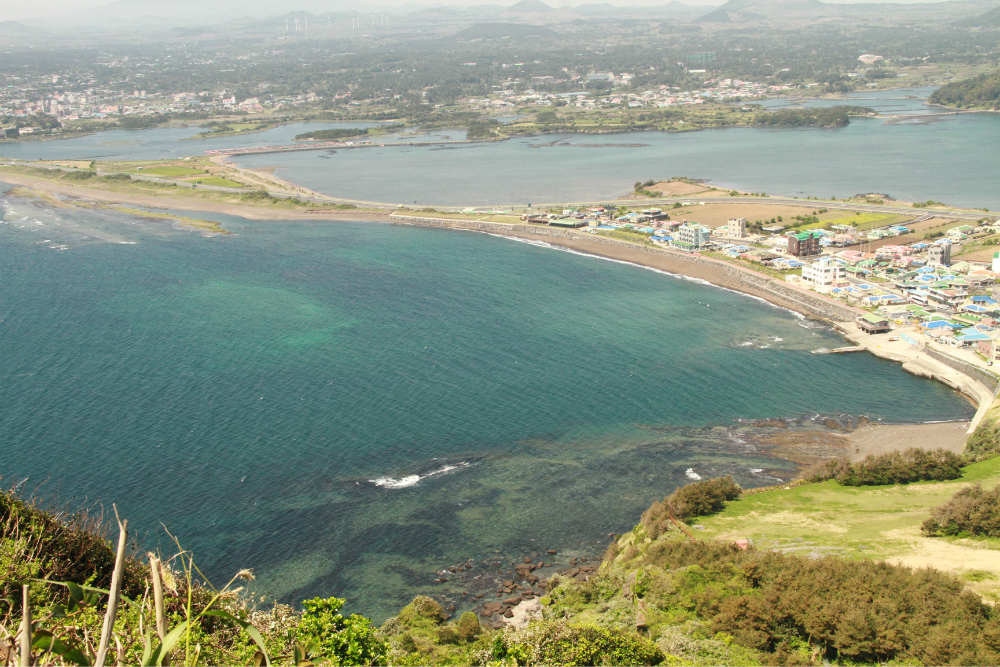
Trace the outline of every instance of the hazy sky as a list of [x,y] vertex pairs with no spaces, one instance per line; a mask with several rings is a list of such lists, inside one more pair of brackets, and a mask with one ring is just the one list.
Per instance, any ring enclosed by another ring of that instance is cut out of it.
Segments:
[[[0,4],[0,21],[33,18],[110,4],[109,0],[31,0],[19,2],[12,0],[3,0]],[[358,4],[363,5],[396,6],[406,4],[433,5],[431,4],[460,5],[489,4],[512,5],[518,0],[362,0]],[[597,2],[608,2],[614,5],[642,6],[664,4],[670,0],[544,0],[549,4],[556,7],[563,6],[569,7]],[[681,0],[687,4],[696,5],[721,5],[726,0]],[[840,3],[847,2],[882,2],[886,0],[824,0],[828,2]],[[331,2],[331,8],[340,9],[352,3],[341,0],[340,2]],[[940,0],[895,0],[902,3],[923,2],[932,2]]]

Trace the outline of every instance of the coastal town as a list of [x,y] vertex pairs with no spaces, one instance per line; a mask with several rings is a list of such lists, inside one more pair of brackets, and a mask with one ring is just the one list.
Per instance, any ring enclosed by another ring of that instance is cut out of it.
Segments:
[[[969,364],[985,368],[1000,360],[1000,222],[988,213],[976,221],[953,219],[942,213],[921,213],[920,203],[910,215],[873,214],[817,202],[815,211],[792,218],[748,221],[747,217],[731,217],[717,226],[696,221],[702,211],[723,205],[692,199],[675,201],[672,206],[630,208],[612,205],[564,209],[556,213],[524,214],[521,218],[532,224],[575,229],[585,234],[610,237],[678,253],[726,262],[783,281],[788,287],[838,303],[857,312],[852,326],[843,332],[867,347],[897,342],[917,350],[930,346]],[[887,195],[859,195],[854,201],[884,202]],[[727,206],[727,210],[740,210],[736,204]]]
[[[73,123],[83,121],[112,121],[126,118],[198,121],[213,115],[224,116],[238,114],[250,118],[267,119],[275,115],[323,106],[324,97],[316,94],[282,95],[261,94],[242,98],[234,90],[179,91],[166,94],[153,94],[141,89],[114,89],[101,86],[93,80],[68,85],[63,77],[53,76],[43,81],[22,81],[20,77],[7,76],[7,86],[0,88],[0,122],[4,137],[11,139],[29,135],[56,135],[73,128]],[[663,85],[643,91],[630,91],[631,74],[589,73],[585,81],[606,81],[620,89],[613,94],[601,95],[586,91],[557,93],[526,87],[522,79],[511,79],[502,90],[488,98],[461,100],[455,108],[474,110],[499,111],[521,107],[571,106],[583,109],[658,108],[756,100],[788,93],[789,85],[771,85],[735,79],[711,79],[704,82],[703,87],[687,90]],[[359,106],[348,93],[336,103]],[[543,86],[553,81],[536,81],[531,86]],[[554,77],[534,77],[548,80]]]

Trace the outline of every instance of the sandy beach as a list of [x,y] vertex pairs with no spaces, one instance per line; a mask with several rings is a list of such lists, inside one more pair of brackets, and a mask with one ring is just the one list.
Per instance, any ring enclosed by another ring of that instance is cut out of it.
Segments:
[[941,423],[906,425],[869,425],[849,434],[850,446],[848,454],[852,460],[862,459],[869,455],[878,455],[912,448],[941,449],[960,454],[965,446],[969,422],[948,422]]

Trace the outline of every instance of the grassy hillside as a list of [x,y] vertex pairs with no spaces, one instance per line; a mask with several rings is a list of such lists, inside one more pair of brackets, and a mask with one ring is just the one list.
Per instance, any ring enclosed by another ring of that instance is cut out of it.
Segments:
[[[959,479],[887,486],[847,487],[833,480],[743,494],[726,478],[686,486],[647,510],[636,527],[610,544],[600,568],[570,568],[544,582],[532,582],[529,566],[514,567],[514,580],[540,591],[511,602],[488,601],[493,610],[516,604],[519,615],[536,614],[531,623],[495,629],[497,615],[485,626],[473,612],[451,619],[436,600],[420,596],[377,629],[365,617],[343,615],[339,598],[306,600],[299,609],[254,598],[251,571],[244,569],[218,590],[200,579],[192,555],[180,547],[159,562],[128,548],[122,552],[121,604],[113,618],[109,659],[121,664],[344,665],[641,665],[1000,664],[1000,610],[990,603],[1000,600],[1000,538],[926,537],[919,531],[930,510],[974,483],[990,490],[1000,485],[1000,458],[988,458],[964,467]],[[32,664],[94,664],[115,573],[114,531],[87,513],[56,516],[8,492],[0,492],[0,664],[17,664],[23,586],[27,584],[32,615]],[[1000,443],[1000,406],[995,405],[971,441],[979,457],[994,455]],[[736,546],[739,539],[751,540],[748,549]],[[163,588],[162,604],[155,597],[158,584]]]
[[995,72],[985,74],[968,79],[947,84],[933,93],[928,101],[934,104],[938,104],[950,107],[968,109],[996,109],[1000,104],[1000,69]]
[[994,550],[993,540],[928,538],[921,536],[920,525],[929,517],[928,508],[943,504],[959,489],[977,482],[990,489],[1000,483],[1000,457],[965,467],[961,479],[941,482],[922,482],[906,485],[875,487],[846,487],[832,481],[743,496],[718,514],[693,522],[704,527],[698,533],[708,539],[733,540],[739,538],[751,538],[758,549],[775,549],[785,553],[797,553],[811,557],[833,555],[855,560],[883,559],[916,567],[930,566],[965,578],[970,587],[992,601],[1000,601],[1000,551]]
[[973,17],[956,22],[956,25],[964,27],[978,27],[989,28],[1000,27],[1000,7],[996,7],[982,14],[977,15]]

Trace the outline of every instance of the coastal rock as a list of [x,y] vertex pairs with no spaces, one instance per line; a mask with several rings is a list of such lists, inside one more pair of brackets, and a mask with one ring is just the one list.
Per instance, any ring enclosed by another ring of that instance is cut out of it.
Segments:
[[551,549],[546,552],[549,555],[554,555],[558,552],[554,549]]
[[542,617],[542,611],[541,606],[538,600],[525,600],[504,614],[506,625],[517,629],[526,627],[533,620],[540,620]]
[[520,603],[522,599],[521,597],[513,597],[503,601],[504,605],[514,606]]
[[751,425],[755,427],[765,427],[780,428],[784,429],[788,428],[788,423],[783,419],[761,419],[752,421]]

